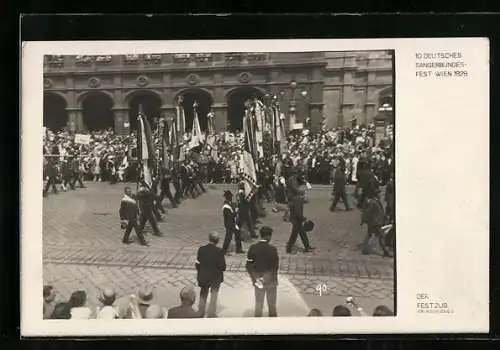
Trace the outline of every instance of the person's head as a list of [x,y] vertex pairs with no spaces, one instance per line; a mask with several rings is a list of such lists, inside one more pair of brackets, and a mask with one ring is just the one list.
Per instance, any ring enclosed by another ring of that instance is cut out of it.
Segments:
[[145,313],[145,318],[148,319],[159,319],[163,318],[163,312],[162,308],[158,305],[150,305],[147,309]]
[[181,290],[180,295],[181,304],[187,306],[191,306],[195,303],[196,299],[196,294],[194,290],[191,286],[186,286]]
[[273,229],[271,227],[267,226],[262,226],[259,231],[259,232],[261,239],[268,241],[270,241],[271,238],[273,233]]
[[70,298],[69,303],[71,308],[76,307],[82,307],[85,305],[87,296],[85,291],[80,290],[78,291],[73,292]]
[[220,240],[220,235],[216,232],[214,231],[209,234],[209,242],[215,245],[217,245],[218,244]]
[[313,310],[312,308],[307,316],[310,317],[318,317],[323,316],[321,311],[319,309],[315,308],[313,308]]
[[111,288],[108,287],[104,289],[99,297],[99,301],[105,306],[112,306],[116,299],[116,295],[115,291]]
[[147,285],[142,285],[138,291],[137,295],[139,303],[144,305],[148,305],[150,304],[152,299],[153,299],[153,291],[151,286]]
[[384,305],[379,305],[374,309],[373,316],[394,316],[394,315],[393,311],[386,306]]
[[332,316],[341,317],[345,317],[352,316],[350,311],[346,306],[342,305],[337,305],[333,310]]
[[55,291],[52,285],[44,285],[43,290],[43,296],[45,301],[48,302],[52,302],[55,298]]
[[126,186],[128,187],[125,187],[124,192],[127,196],[131,196],[132,195],[132,191],[130,187]]
[[51,318],[54,319],[70,319],[71,315],[70,310],[71,309],[70,304],[65,302],[62,302],[55,305]]
[[226,190],[225,192],[224,190],[224,195],[223,195],[225,199],[225,201],[230,202],[232,202],[233,196],[232,192],[228,190]]

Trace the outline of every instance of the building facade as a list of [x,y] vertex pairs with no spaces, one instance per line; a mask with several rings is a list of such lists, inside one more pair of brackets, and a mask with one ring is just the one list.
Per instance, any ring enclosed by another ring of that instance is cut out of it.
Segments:
[[194,101],[198,104],[198,113],[202,129],[206,128],[206,116],[211,110],[214,114],[217,131],[240,129],[244,112],[244,102],[253,97],[264,98],[275,95],[280,101],[280,108],[287,118],[287,127],[310,120],[312,130],[318,129],[324,122],[329,127],[336,127],[348,124],[355,118],[359,124],[371,122],[377,115],[382,105],[393,105],[393,52],[381,51],[361,52],[250,53],[220,53],[123,55],[107,56],[44,56],[44,125],[52,129],[68,128],[77,132],[90,129],[95,130],[112,127],[118,134],[126,134],[136,128],[136,118],[140,104],[148,119],[176,113],[178,106],[184,107],[187,128],[191,129]]

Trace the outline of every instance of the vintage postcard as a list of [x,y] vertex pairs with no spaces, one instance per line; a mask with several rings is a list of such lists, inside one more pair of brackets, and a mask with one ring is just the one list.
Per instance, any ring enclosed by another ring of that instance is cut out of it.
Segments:
[[25,336],[305,334],[489,332],[489,42],[483,38],[442,38],[436,39],[279,40],[119,42],[23,42],[22,55],[21,335]]

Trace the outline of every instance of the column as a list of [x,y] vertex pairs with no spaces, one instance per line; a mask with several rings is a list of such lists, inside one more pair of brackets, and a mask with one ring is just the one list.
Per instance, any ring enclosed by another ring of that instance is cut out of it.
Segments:
[[212,105],[212,109],[215,115],[215,120],[214,120],[216,132],[226,131],[227,129],[228,122],[227,117],[227,104],[225,103],[215,103]]
[[130,133],[129,107],[127,106],[116,106],[112,108],[112,110],[114,115],[115,133],[119,135],[126,135]]
[[323,103],[319,102],[312,102],[314,103],[310,103],[310,112],[311,124],[310,129],[313,133],[321,129],[322,124],[323,120]]
[[78,133],[84,131],[85,129],[85,125],[83,124],[82,109],[80,108],[66,108],[66,110],[68,117],[68,123],[67,125],[69,130],[74,133]]

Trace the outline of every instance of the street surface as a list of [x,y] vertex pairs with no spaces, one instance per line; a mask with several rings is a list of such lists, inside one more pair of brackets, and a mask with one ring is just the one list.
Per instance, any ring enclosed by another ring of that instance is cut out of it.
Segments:
[[[119,204],[125,184],[87,183],[88,188],[52,195],[44,199],[43,245],[44,283],[53,285],[61,298],[68,298],[73,291],[81,289],[87,292],[89,306],[96,306],[96,295],[103,287],[112,286],[120,297],[134,293],[141,284],[148,283],[154,286],[154,302],[166,308],[179,305],[179,292],[183,286],[196,283],[195,261],[197,249],[208,242],[208,234],[215,230],[224,235],[221,209],[224,189],[234,189],[233,185],[205,185],[208,192],[197,198],[185,200],[177,209],[171,209],[167,198],[163,204],[168,211],[165,222],[158,223],[164,237],[155,237],[148,226],[146,236],[152,246],[143,248],[137,241],[129,245],[121,244],[122,232],[118,215]],[[280,277],[278,291],[278,315],[283,316],[304,316],[313,308],[319,308],[325,316],[331,314],[334,306],[344,303],[346,296],[353,296],[369,314],[378,305],[386,305],[394,309],[394,259],[375,254],[366,256],[361,254],[359,246],[366,232],[365,226],[360,226],[360,210],[345,212],[340,202],[335,213],[329,211],[330,187],[316,185],[308,194],[309,203],[305,207],[305,216],[315,222],[315,230],[309,234],[311,244],[317,249],[311,253],[303,253],[300,239],[297,243],[296,254],[286,254],[285,247],[292,226],[282,220],[282,213],[272,213],[272,204],[266,203],[267,216],[260,220],[274,229],[271,243],[277,246],[280,257]],[[226,257],[227,271],[219,296],[218,312],[220,317],[232,317],[251,316],[254,302],[253,289],[245,268],[246,255],[233,255]],[[244,251],[248,249],[249,242],[243,244]]]

